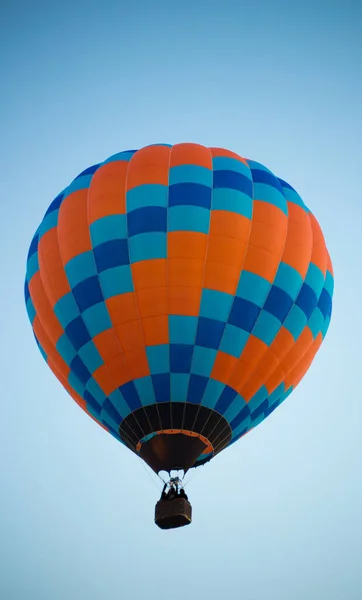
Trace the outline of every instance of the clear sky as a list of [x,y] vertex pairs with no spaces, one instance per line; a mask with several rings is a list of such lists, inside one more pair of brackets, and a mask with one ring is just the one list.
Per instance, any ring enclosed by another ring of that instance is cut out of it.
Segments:
[[[0,526],[0,596],[2,600],[129,600],[165,598],[238,598],[246,600],[361,600],[362,594],[362,501],[361,294],[362,219],[360,174],[362,158],[362,3],[358,0],[252,1],[100,1],[2,0],[0,9],[1,79],[0,109],[1,119],[1,317]],[[27,246],[49,203],[81,170],[119,151],[158,142],[177,143],[185,140],[228,148],[263,163],[297,189],[322,225],[334,265],[336,282],[332,322],[326,340],[305,379],[288,400],[254,431],[196,472],[187,489],[194,507],[194,524],[181,530],[162,532],[153,523],[153,510],[160,491],[139,460],[93,422],[70,399],[45,364],[34,341],[22,298]]]

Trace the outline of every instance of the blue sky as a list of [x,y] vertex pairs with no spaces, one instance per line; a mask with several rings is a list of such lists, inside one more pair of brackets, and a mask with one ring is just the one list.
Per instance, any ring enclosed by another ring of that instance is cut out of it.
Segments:
[[[283,2],[165,2],[23,1],[2,3],[0,20],[1,68],[1,233],[2,279],[1,310],[2,418],[0,422],[0,596],[5,600],[123,599],[153,598],[239,597],[245,600],[359,600],[362,595],[361,443],[362,410],[360,374],[362,215],[359,183],[362,128],[362,9],[359,0]],[[295,187],[321,223],[334,264],[336,285],[332,321],[326,340],[306,377],[289,399],[253,432],[196,472],[188,488],[195,512],[192,527],[164,533],[153,525],[153,510],[159,491],[139,460],[102,430],[73,403],[43,362],[34,342],[23,303],[23,283],[27,250],[32,236],[49,203],[78,172],[116,152],[158,142],[176,143],[184,140],[225,147],[263,163]]]

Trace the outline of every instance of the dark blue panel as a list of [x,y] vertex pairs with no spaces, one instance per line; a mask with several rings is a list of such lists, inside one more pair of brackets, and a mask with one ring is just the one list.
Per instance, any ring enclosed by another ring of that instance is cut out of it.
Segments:
[[248,332],[251,332],[260,312],[260,307],[253,303],[249,301],[239,297],[235,297],[230,314],[229,319],[229,323],[238,327]]
[[88,405],[92,408],[92,411],[97,413],[98,418],[101,419],[100,413],[101,411],[101,407],[97,401],[91,393],[87,390],[84,391],[83,397],[87,404]]
[[[107,397],[103,405],[103,410],[105,410],[108,414],[116,423],[120,423],[122,421],[122,417],[121,417],[116,409]],[[108,424],[105,425],[109,428]]]
[[27,303],[28,300],[30,296],[30,293],[28,283],[29,282],[25,281],[24,288],[25,303]]
[[93,250],[98,273],[117,266],[129,264],[129,259],[128,244],[126,239],[118,239],[105,242],[95,247]]
[[93,276],[86,279],[75,286],[72,291],[80,311],[83,312],[88,308],[103,301],[103,296],[101,288],[99,283],[98,276]]
[[191,374],[190,376],[188,393],[187,398],[187,402],[195,404],[200,404],[202,400],[207,384],[209,380],[208,378],[200,375]]
[[246,427],[240,432],[236,438],[232,439],[232,442],[231,440],[230,445],[234,444],[236,442],[244,435],[248,432],[249,428],[250,427]]
[[30,246],[28,253],[28,259],[34,254],[36,253],[38,249],[39,236],[37,233],[32,240]]
[[282,323],[285,319],[291,308],[293,304],[293,300],[285,291],[278,287],[273,285],[270,290],[268,297],[263,308],[278,319]]
[[278,178],[279,181],[283,188],[284,187],[290,189],[294,191],[296,190],[288,183],[280,178]]
[[76,178],[77,179],[83,176],[92,174],[99,168],[100,164],[101,163],[91,166],[80,173]]
[[226,385],[220,397],[215,406],[215,410],[221,414],[224,415],[224,414],[231,404],[234,399],[237,395],[237,392],[232,388],[227,385]]
[[329,317],[331,314],[332,303],[332,299],[330,295],[327,290],[323,288],[317,305],[321,312],[324,318]]
[[63,193],[59,195],[53,200],[45,214],[45,216],[56,210],[58,210],[62,202],[64,194]]
[[199,206],[210,210],[211,202],[212,191],[210,187],[201,184],[193,183],[180,183],[176,184],[170,185],[169,190],[169,206],[186,205]]
[[156,398],[156,402],[170,402],[170,374],[168,373],[152,375],[151,376],[154,388]]
[[131,411],[135,410],[142,407],[142,405],[136,388],[133,381],[127,383],[119,387],[119,388]]
[[272,174],[266,171],[257,169],[251,169],[253,181],[255,183],[261,183],[269,185],[275,188],[283,194],[283,190],[281,184],[277,178]]
[[199,317],[198,327],[197,331],[196,340],[196,345],[214,349],[218,349],[221,341],[225,326],[225,322],[220,321],[204,317]]
[[269,407],[268,402],[268,398],[267,398],[251,413],[251,417],[253,421],[254,420],[267,411]]
[[65,328],[65,332],[69,339],[72,343],[76,351],[77,351],[86,343],[91,340],[88,330],[87,330],[83,321],[81,317],[79,316],[68,324],[69,325]]
[[154,232],[167,232],[167,208],[163,207],[152,206],[150,207],[143,207],[134,210],[127,214],[128,233],[130,237],[141,233]]
[[318,300],[316,294],[312,288],[308,284],[304,283],[296,300],[295,303],[305,314],[308,320],[317,304]]
[[191,369],[191,365],[193,350],[194,346],[185,344],[170,344],[170,371],[173,373],[189,373]]
[[244,406],[244,407],[238,415],[231,421],[230,425],[232,429],[234,429],[240,425],[249,415],[250,417],[250,410],[248,406]]
[[86,366],[78,355],[76,355],[70,364],[70,368],[71,370],[83,384],[86,384],[91,377],[91,373],[89,371]]
[[272,406],[267,408],[265,411],[265,418],[269,416],[280,404],[280,400],[277,400],[279,401],[274,402]]
[[233,189],[244,193],[251,197],[252,197],[253,193],[253,187],[252,182],[249,178],[238,172],[231,170],[217,170],[213,172],[213,189],[222,188]]

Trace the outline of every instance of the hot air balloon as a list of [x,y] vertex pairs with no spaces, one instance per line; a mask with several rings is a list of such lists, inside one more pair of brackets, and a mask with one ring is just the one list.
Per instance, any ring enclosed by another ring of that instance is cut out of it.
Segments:
[[[25,288],[26,307],[39,350],[57,378],[80,407],[156,472],[188,469],[202,465],[242,437],[272,413],[293,391],[308,369],[325,336],[330,322],[333,290],[332,265],[319,224],[296,191],[262,164],[242,157],[229,150],[188,143],[172,145],[160,144],[118,153],[82,172],[50,204],[29,248]],[[156,508],[156,523],[165,529],[191,522],[191,507],[178,480],[171,479]]]

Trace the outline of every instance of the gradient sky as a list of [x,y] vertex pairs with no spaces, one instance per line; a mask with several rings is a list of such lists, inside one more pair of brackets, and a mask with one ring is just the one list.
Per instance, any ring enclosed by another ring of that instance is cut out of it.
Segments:
[[[362,219],[360,174],[362,158],[362,5],[359,0],[269,1],[197,1],[163,2],[2,0],[0,8],[1,80],[1,220],[2,292],[0,297],[2,381],[0,435],[0,600],[131,600],[165,598],[232,598],[246,600],[361,600],[362,594],[362,503],[361,294]],[[334,265],[336,286],[331,326],[324,343],[305,379],[287,401],[256,429],[209,464],[197,470],[187,489],[194,507],[194,523],[189,527],[167,533],[153,525],[153,509],[161,486],[139,460],[83,413],[65,392],[45,364],[35,344],[25,310],[23,294],[26,254],[33,234],[51,200],[83,169],[121,150],[158,142],[177,143],[185,140],[228,148],[263,163],[297,189],[322,225]]]

